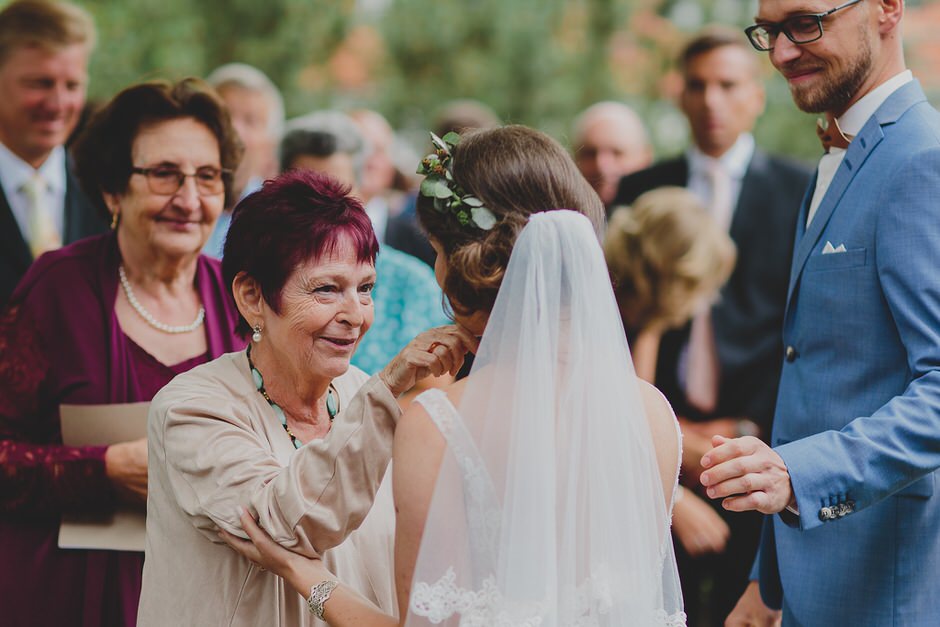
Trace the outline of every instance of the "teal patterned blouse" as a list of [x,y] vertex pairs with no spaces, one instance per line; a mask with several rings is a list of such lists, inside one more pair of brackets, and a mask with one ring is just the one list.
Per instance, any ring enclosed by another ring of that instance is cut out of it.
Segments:
[[442,293],[436,281],[433,271],[424,262],[383,244],[376,261],[377,282],[373,292],[375,316],[371,327],[360,343],[352,359],[352,364],[370,374],[374,374],[386,365],[410,341],[418,334],[430,328],[450,323],[443,309]]

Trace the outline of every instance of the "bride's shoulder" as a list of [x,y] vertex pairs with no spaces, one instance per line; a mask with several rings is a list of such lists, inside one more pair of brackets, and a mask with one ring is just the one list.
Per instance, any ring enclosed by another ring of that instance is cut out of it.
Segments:
[[408,407],[400,419],[396,429],[393,453],[395,457],[408,458],[413,459],[412,455],[417,454],[432,464],[439,463],[446,442],[441,430],[441,420],[456,419],[456,411],[466,385],[465,379],[441,388],[432,388],[421,393]]
[[681,454],[681,437],[675,413],[665,396],[653,385],[638,378],[640,392],[650,429],[657,460],[666,493],[671,494],[679,464],[679,458]]
[[676,417],[673,408],[662,392],[652,384],[642,379],[637,379],[639,385],[641,396],[648,418],[651,422],[654,420],[672,425],[674,434],[675,430]]
[[[402,420],[421,423],[429,418],[439,426],[442,420],[450,420],[456,417],[462,396],[467,384],[467,378],[439,387],[432,387],[417,395],[404,414]],[[417,406],[417,411],[410,411]]]

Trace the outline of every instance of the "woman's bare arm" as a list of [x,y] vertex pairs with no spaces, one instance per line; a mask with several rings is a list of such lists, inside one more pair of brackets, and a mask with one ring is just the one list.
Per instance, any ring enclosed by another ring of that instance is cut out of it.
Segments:
[[399,609],[403,618],[407,613],[414,571],[423,532],[446,443],[442,435],[420,403],[414,403],[402,418],[396,431],[393,452],[393,488],[396,511],[395,566],[395,577]]

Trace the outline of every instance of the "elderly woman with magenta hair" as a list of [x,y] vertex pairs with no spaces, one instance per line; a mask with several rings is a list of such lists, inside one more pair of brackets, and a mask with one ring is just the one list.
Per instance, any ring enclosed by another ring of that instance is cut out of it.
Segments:
[[393,514],[388,484],[379,489],[390,460],[393,433],[401,412],[395,398],[424,376],[456,372],[476,338],[452,325],[422,333],[372,379],[350,364],[351,356],[374,319],[371,292],[376,281],[374,264],[378,246],[369,218],[349,190],[327,175],[292,170],[269,182],[236,206],[224,250],[223,272],[241,315],[239,330],[251,339],[247,350],[227,355],[177,378],[154,398],[149,419],[150,494],[148,503],[147,548],[139,621],[141,625],[211,625],[313,624],[302,600],[276,576],[231,550],[218,536],[220,530],[241,534],[239,506],[246,505],[276,541],[306,556],[321,556],[347,575],[359,592],[387,611],[396,611],[392,578]]

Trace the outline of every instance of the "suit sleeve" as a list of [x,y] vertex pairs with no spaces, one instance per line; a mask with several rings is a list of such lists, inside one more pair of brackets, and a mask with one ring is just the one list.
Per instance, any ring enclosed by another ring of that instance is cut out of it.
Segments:
[[252,429],[242,415],[247,409],[237,401],[223,402],[205,398],[185,400],[166,399],[155,402],[150,414],[151,455],[160,457],[176,500],[198,530],[215,542],[218,527],[246,538],[238,519],[237,507],[246,506],[275,541],[294,551],[312,557],[341,543],[365,518],[390,461],[393,436],[400,411],[395,398],[377,375],[366,382],[339,416],[325,439],[308,443],[292,454],[286,468],[281,466],[263,437]]
[[875,238],[874,260],[882,294],[893,317],[897,336],[906,351],[910,382],[901,395],[895,396],[871,415],[856,417],[839,431],[826,431],[775,448],[788,467],[801,516],[800,525],[804,531],[822,524],[816,512],[835,495],[853,503],[856,512],[877,503],[940,467],[940,271],[940,207],[936,198],[940,187],[940,148],[935,147],[903,158],[880,191]]

